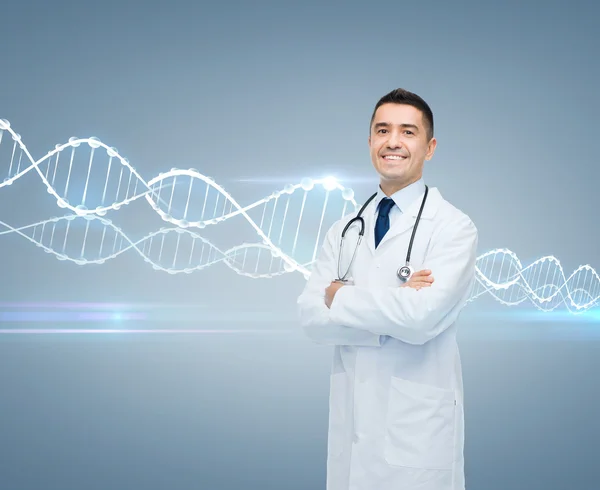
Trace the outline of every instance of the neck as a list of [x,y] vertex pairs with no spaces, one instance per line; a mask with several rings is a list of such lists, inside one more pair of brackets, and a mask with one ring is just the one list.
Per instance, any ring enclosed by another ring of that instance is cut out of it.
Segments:
[[399,182],[399,181],[386,180],[382,179],[380,181],[380,187],[386,196],[390,197],[397,192],[402,189],[418,181],[422,176],[418,176],[411,180]]

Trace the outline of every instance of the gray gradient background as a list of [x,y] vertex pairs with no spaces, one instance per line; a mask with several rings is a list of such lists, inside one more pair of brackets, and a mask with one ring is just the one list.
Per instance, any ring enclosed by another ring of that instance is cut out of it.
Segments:
[[[377,98],[400,85],[421,94],[434,109],[438,149],[425,174],[426,181],[473,218],[480,231],[480,252],[497,247],[511,248],[526,264],[548,253],[558,257],[568,273],[583,262],[599,268],[597,223],[599,168],[596,149],[599,108],[598,21],[600,9],[594,2],[464,2],[227,2],[220,5],[188,2],[4,2],[0,7],[0,117],[9,119],[36,157],[73,136],[95,136],[120,150],[147,179],[172,167],[195,167],[221,183],[244,204],[304,177],[334,174],[364,199],[377,184],[367,150],[368,120]],[[309,343],[295,325],[295,300],[305,282],[298,274],[261,282],[237,276],[224,267],[177,277],[154,271],[132,254],[97,267],[80,267],[55,260],[19,238],[1,237],[2,302],[87,301],[161,305],[143,327],[242,329],[244,333],[182,334],[0,335],[0,488],[8,490],[203,489],[324,489],[330,349]],[[465,378],[467,430],[466,465],[468,490],[590,490],[600,488],[597,471],[600,329],[597,319],[535,313],[531,307],[507,308],[482,297],[463,314],[460,338]],[[32,174],[0,193],[0,218],[18,226],[60,213],[38,179]],[[145,217],[152,230],[164,225],[142,202],[118,214],[125,228]]]

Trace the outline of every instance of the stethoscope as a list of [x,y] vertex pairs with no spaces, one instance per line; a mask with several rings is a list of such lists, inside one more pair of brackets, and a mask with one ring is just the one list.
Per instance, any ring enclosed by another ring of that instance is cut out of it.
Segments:
[[[377,195],[375,192],[363,205],[356,216],[349,221],[344,228],[341,235],[340,246],[338,260],[338,282],[346,282],[346,278],[350,270],[355,259],[356,254],[365,232],[365,221],[362,215],[364,211],[369,204]],[[345,274],[342,276],[340,270],[343,246],[347,229],[358,221],[360,227],[359,236],[350,262]],[[421,215],[425,205],[428,193],[428,186],[425,186],[425,192],[421,204],[413,229],[406,257],[405,265],[400,267],[397,271],[397,275],[402,282],[408,281],[414,272],[413,268],[410,265],[410,258],[414,239]]]

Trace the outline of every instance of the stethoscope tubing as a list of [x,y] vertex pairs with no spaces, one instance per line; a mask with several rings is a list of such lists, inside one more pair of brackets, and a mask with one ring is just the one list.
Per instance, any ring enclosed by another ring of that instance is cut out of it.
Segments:
[[[341,234],[339,255],[338,258],[338,281],[344,282],[352,266],[365,231],[365,221],[362,215],[365,210],[370,203],[377,195],[375,192],[363,205],[355,217],[350,220],[345,226]],[[346,232],[355,222],[358,222],[360,226],[359,235],[355,249],[346,273],[342,276],[340,270],[341,258]],[[425,192],[413,228],[406,257],[405,266],[400,268],[398,271],[399,278],[403,280],[408,280],[412,274],[412,270],[410,267],[410,259],[414,240],[416,233],[427,198],[428,194],[428,186],[425,186]],[[404,277],[400,274],[400,270],[407,267],[410,272],[408,277]]]

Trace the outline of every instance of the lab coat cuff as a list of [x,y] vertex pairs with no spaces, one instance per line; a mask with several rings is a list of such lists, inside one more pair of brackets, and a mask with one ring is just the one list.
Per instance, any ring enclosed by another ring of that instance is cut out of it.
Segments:
[[[397,325],[393,325],[392,321],[382,317],[381,311],[376,306],[375,301],[373,296],[374,292],[361,287],[351,286],[344,286],[337,291],[331,306],[329,316],[330,322],[350,327],[357,330],[371,333],[380,337],[380,343],[385,338],[393,336],[402,341],[412,343],[413,329],[405,328],[403,329]],[[386,294],[390,291],[383,289],[377,291]],[[367,322],[367,317],[373,320]],[[385,327],[381,324],[385,322]]]
[[332,333],[337,332],[336,336],[339,340],[335,344],[369,347],[381,347],[385,341],[385,337],[362,328],[356,328],[345,325],[342,320],[343,314],[338,313],[343,311],[344,296],[351,296],[355,291],[353,286],[346,285],[339,289],[336,294],[328,311],[328,325],[327,329]]
[[349,285],[345,285],[337,291],[331,304],[329,314],[329,321],[335,324],[342,325],[344,324],[344,320],[346,316],[345,310],[347,305],[353,302],[357,291],[354,286]]

